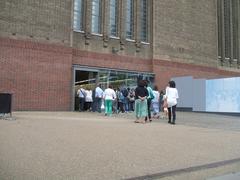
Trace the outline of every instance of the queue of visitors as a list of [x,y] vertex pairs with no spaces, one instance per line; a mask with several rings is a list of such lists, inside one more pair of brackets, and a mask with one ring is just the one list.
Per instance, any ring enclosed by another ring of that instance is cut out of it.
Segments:
[[79,99],[79,111],[89,111],[102,113],[103,108],[106,116],[110,116],[114,113],[122,113],[135,112],[136,118],[135,123],[146,123],[147,121],[151,122],[153,117],[155,119],[164,118],[168,119],[168,123],[175,124],[176,118],[176,109],[178,96],[178,92],[174,81],[169,81],[167,88],[166,86],[165,95],[163,89],[160,93],[156,85],[153,89],[149,86],[149,82],[145,80],[139,80],[137,88],[122,88],[114,89],[110,84],[104,91],[101,86],[102,85],[98,85],[93,89],[80,87],[77,92]]

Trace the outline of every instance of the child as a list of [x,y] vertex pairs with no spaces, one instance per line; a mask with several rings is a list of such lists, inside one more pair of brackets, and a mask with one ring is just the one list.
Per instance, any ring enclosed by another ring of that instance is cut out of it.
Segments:
[[163,114],[162,118],[166,118],[167,120],[168,116],[168,109],[167,98],[165,94],[163,97],[163,108],[162,106],[163,110]]

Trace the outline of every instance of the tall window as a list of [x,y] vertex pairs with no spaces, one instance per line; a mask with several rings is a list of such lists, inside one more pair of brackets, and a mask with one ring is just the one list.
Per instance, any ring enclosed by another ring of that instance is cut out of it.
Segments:
[[239,45],[238,41],[240,37],[239,36],[239,24],[238,24],[240,16],[239,18],[238,14],[239,8],[239,4],[240,2],[237,0],[233,0],[232,4],[233,20],[232,18],[233,39],[233,59],[238,59],[239,57],[238,58],[239,49]]
[[223,55],[222,53],[223,45],[223,39],[222,34],[223,36],[222,25],[222,18],[223,16],[222,11],[222,7],[221,0],[218,0],[218,5],[217,3],[218,7],[218,15],[217,13],[218,17],[218,22],[217,20],[218,24],[218,58],[221,59],[222,59]]
[[230,58],[231,54],[231,36],[230,32],[231,34],[230,21],[230,1],[228,0],[224,0],[224,28],[225,36],[224,34],[225,38],[225,56],[226,58]]
[[228,59],[231,64],[233,61],[237,61],[239,65],[240,64],[239,53],[239,6],[239,0],[218,0],[218,55],[222,62],[226,61],[227,63]]
[[83,5],[84,1],[85,0],[75,0],[74,3],[74,16],[73,29],[76,31],[81,31],[85,30],[83,28],[83,19],[84,15],[83,17],[84,9],[83,11],[84,3]]
[[133,0],[126,0],[127,4],[126,11],[126,38],[129,39],[133,39],[133,19],[134,21],[133,17],[134,19],[133,8]]
[[101,14],[101,0],[92,0],[92,25],[91,29],[92,33],[101,34],[101,17],[102,19]]
[[141,41],[146,42],[148,41],[147,34],[147,27],[148,29],[147,20],[147,16],[148,14],[147,7],[148,9],[147,4],[147,0],[141,0],[141,12],[140,10],[141,14],[141,31],[140,29],[141,34],[140,35]]
[[117,35],[117,26],[118,10],[118,0],[110,0],[110,20],[109,24],[110,32],[110,36],[112,36],[116,37]]

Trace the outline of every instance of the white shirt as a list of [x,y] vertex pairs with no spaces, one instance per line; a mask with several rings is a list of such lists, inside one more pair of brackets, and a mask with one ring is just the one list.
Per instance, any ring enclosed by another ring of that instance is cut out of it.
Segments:
[[179,98],[178,94],[178,90],[175,88],[167,87],[166,90],[166,95],[167,99],[168,107],[171,107],[177,104],[177,99]]
[[153,102],[159,102],[159,98],[160,94],[158,91],[153,90],[154,98],[152,101]]
[[82,88],[80,88],[77,92],[79,98],[84,98],[85,92],[86,91]]
[[108,100],[112,100],[116,99],[116,94],[114,90],[109,88],[107,88],[106,90],[105,88],[104,95],[104,99]]
[[96,87],[95,92],[95,97],[102,98],[103,96],[103,91],[100,87]]
[[92,90],[85,90],[86,95],[85,100],[87,102],[93,102],[92,95]]

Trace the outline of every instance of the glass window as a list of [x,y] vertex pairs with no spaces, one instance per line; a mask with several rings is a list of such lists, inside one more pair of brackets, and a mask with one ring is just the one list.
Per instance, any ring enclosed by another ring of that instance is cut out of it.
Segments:
[[140,10],[141,14],[141,33],[140,35],[141,41],[146,42],[148,41],[147,34],[147,26],[148,28],[147,21],[147,0],[141,0],[141,12]]
[[110,20],[109,24],[110,30],[110,36],[115,36],[116,38],[117,34],[117,26],[118,10],[118,0],[110,0]]
[[127,87],[131,88],[135,88],[137,85],[138,81],[143,79],[145,80],[149,80],[150,84],[153,84],[154,79],[154,75],[150,74],[130,72],[121,71],[113,70],[100,70],[99,73],[99,78],[98,82],[102,85],[103,89],[107,88],[107,87],[110,83],[113,87],[115,89]]
[[92,0],[92,25],[91,29],[92,33],[101,34],[101,0]]
[[218,55],[219,59],[223,62],[225,59],[227,63],[228,61],[232,64],[232,60],[239,62],[239,53],[238,51],[239,47],[238,41],[239,37],[239,23],[238,25],[239,19],[239,15],[238,17],[239,11],[239,0],[224,0],[220,1],[220,0],[218,2]]
[[74,3],[74,13],[73,28],[76,31],[83,31],[83,14],[84,0],[75,0]]
[[231,36],[230,32],[231,34],[230,25],[230,1],[228,0],[224,0],[224,24],[225,40],[225,56],[226,58],[230,58],[231,54]]
[[238,47],[239,33],[239,23],[238,25],[239,19],[238,14],[239,8],[238,3],[240,2],[236,2],[239,0],[233,0],[232,3],[232,13],[233,15],[232,19],[233,39],[233,59],[238,59],[238,53],[239,45]]
[[133,39],[133,16],[134,18],[133,9],[133,0],[127,0],[126,3],[127,1],[126,14],[126,38],[129,39]]
[[218,57],[221,61],[222,57],[222,47],[223,49],[222,45],[223,43],[222,32],[223,34],[222,29],[222,15],[224,15],[220,12],[222,12],[222,8],[221,1],[218,0],[217,2],[218,4],[217,3],[218,7]]

